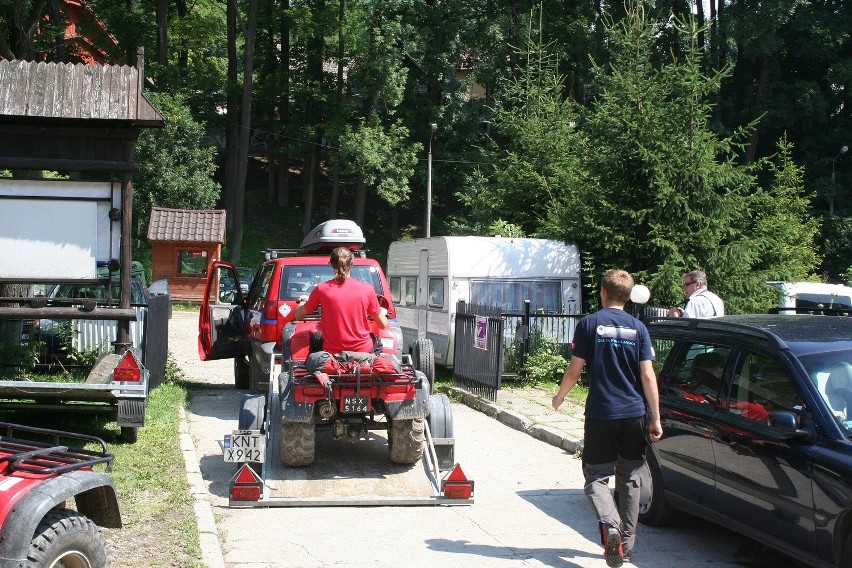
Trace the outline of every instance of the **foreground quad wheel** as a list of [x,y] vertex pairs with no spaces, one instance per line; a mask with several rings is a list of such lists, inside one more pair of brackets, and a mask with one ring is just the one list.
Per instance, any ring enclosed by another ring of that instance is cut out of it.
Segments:
[[240,389],[248,389],[250,385],[250,371],[249,364],[241,357],[234,358],[234,380],[235,388]]
[[388,433],[388,439],[391,461],[400,464],[413,464],[419,461],[422,457],[425,442],[424,425],[424,419],[418,417],[417,419],[397,420],[391,421]]
[[316,435],[315,426],[311,421],[307,423],[282,421],[280,447],[281,462],[286,466],[299,467],[310,465],[314,461],[315,451],[315,439]]
[[413,356],[415,368],[423,373],[428,379],[430,386],[430,395],[434,390],[435,375],[434,348],[432,341],[428,339],[418,339],[413,346]]
[[432,438],[453,438],[453,426],[452,411],[449,399],[446,394],[432,394],[429,398],[429,409],[428,424]]
[[45,515],[35,532],[28,554],[28,560],[40,568],[104,568],[109,566],[105,540],[100,530],[92,521],[72,510],[54,510]]

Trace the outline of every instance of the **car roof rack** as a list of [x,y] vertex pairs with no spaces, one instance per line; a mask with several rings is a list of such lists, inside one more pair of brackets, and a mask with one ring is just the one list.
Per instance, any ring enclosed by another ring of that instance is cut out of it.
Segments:
[[679,327],[685,327],[689,329],[696,329],[700,328],[711,332],[715,330],[724,331],[734,328],[746,335],[759,339],[763,339],[775,348],[781,350],[789,349],[787,343],[780,337],[770,331],[751,325],[729,321],[718,321],[714,318],[651,317],[646,320],[646,326],[654,323]]
[[[283,257],[292,256],[300,256],[309,255],[316,256],[318,252],[322,252],[322,250],[296,249],[282,249],[270,248],[263,251],[265,261]],[[353,256],[357,258],[366,258],[369,251],[368,249],[360,249],[358,250],[353,250]]]

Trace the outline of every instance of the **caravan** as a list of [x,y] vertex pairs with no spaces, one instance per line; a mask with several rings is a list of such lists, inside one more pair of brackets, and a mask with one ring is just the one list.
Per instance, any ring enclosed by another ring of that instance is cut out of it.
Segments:
[[403,335],[403,351],[411,353],[417,340],[429,339],[434,345],[434,363],[449,367],[453,364],[455,314],[457,302],[501,307],[505,312],[523,312],[525,300],[530,300],[532,311],[548,313],[578,313],[581,309],[580,258],[577,246],[547,239],[464,236],[442,236],[393,242],[389,248],[387,272],[390,287]]
[[771,281],[767,283],[779,290],[779,313],[789,314],[823,312],[830,313],[846,312],[852,310],[852,288],[844,285],[816,282],[789,282]]

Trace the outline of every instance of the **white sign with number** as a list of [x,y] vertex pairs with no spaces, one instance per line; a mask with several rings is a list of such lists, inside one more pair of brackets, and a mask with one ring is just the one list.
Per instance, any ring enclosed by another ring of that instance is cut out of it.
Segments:
[[229,435],[225,435],[223,443],[224,461],[229,462],[256,462],[263,463],[265,460],[265,436],[259,430],[235,430]]

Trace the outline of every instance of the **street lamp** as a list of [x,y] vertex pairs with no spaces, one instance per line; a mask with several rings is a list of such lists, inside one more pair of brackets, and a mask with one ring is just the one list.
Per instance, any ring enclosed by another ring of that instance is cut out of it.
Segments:
[[[849,148],[847,145],[843,145],[840,149],[836,157],[832,161],[832,172],[831,177],[832,181],[832,185],[835,185],[835,164],[838,158],[849,150]],[[834,202],[833,192],[829,203],[829,217],[833,217]],[[832,193],[835,189],[835,188],[832,188]]]
[[431,237],[431,219],[432,197],[432,139],[437,127],[437,123],[430,123],[430,131],[428,147],[427,170],[426,206],[425,237]]

